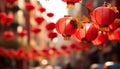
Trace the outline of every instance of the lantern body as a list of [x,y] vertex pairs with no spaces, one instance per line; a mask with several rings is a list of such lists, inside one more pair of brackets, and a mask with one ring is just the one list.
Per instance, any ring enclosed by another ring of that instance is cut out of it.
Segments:
[[37,34],[42,31],[41,30],[39,27],[34,27],[36,28],[32,28],[31,31],[35,34]]
[[36,16],[35,19],[35,21],[38,23],[36,24],[41,24],[45,19],[44,18],[40,16]]
[[24,31],[18,32],[18,36],[23,37],[27,35],[27,31],[26,30],[22,30]]
[[31,3],[27,3],[26,2],[25,7],[27,11],[31,11],[35,9],[35,8]]
[[114,34],[114,39],[120,41],[120,28],[118,28],[114,31],[113,36]]
[[73,18],[69,17],[62,17],[64,18],[60,18],[57,22],[55,26],[58,33],[62,34],[64,37],[68,36],[72,36],[70,35],[74,34],[77,29],[77,24],[75,23],[71,20]]
[[48,36],[51,40],[57,37],[57,33],[55,32],[50,32],[49,31]]
[[4,38],[8,39],[12,39],[14,37],[14,33],[10,31],[5,31],[3,34]]
[[46,9],[42,7],[38,7],[40,8],[38,10],[42,13],[46,11]]
[[116,17],[116,13],[111,9],[107,7],[103,6],[96,8],[91,14],[92,21],[97,24],[101,26],[107,26],[112,23],[113,23]]
[[55,23],[51,22],[46,25],[46,29],[49,31],[53,30],[55,27]]
[[92,41],[93,40],[97,37],[98,33],[98,29],[93,25],[89,24],[85,24],[84,23],[83,28],[81,28],[77,29],[77,30],[73,36],[74,39],[76,40],[76,39],[80,41],[84,40],[84,39],[88,41]]
[[97,37],[93,42],[93,44],[97,45],[106,44],[108,40],[108,34],[105,32],[100,32]]

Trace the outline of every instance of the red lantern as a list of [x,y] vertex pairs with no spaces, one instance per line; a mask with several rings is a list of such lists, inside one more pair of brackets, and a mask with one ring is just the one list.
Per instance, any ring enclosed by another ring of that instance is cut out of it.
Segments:
[[65,40],[69,40],[72,34],[73,35],[77,29],[77,25],[75,20],[71,20],[73,19],[70,17],[64,17],[62,18],[61,18],[57,21],[55,26],[58,33],[62,34]]
[[95,39],[96,38],[98,34],[98,30],[93,24],[89,24],[89,22],[87,25],[87,23],[83,25],[83,28],[78,29],[73,36],[74,39],[75,37],[75,41],[77,37],[77,40],[82,41],[83,40],[87,41],[91,41]]
[[40,16],[36,16],[35,19],[35,21],[38,22],[36,23],[40,25],[44,20],[44,18]]
[[14,33],[10,31],[6,31],[3,33],[3,37],[6,39],[13,39],[14,35]]
[[13,49],[9,49],[11,50],[8,50],[7,56],[11,58],[14,58],[16,54],[16,53]]
[[47,13],[48,18],[49,17],[53,17],[55,15],[52,13]]
[[0,23],[3,19],[3,18],[7,17],[6,16],[5,12],[1,12],[0,15]]
[[51,40],[57,37],[57,33],[55,32],[50,32],[49,31],[48,36]]
[[113,23],[109,25],[110,32],[111,30],[112,32],[118,28],[118,27],[117,23]]
[[114,31],[113,36],[114,34],[114,39],[120,41],[120,28],[118,28]]
[[7,52],[4,48],[0,47],[0,55],[4,56],[8,53]]
[[6,16],[2,18],[2,22],[4,25],[8,25],[14,21],[13,17],[7,16]]
[[114,21],[116,17],[116,13],[111,9],[107,7],[103,6],[97,8],[91,13],[91,17],[94,24],[95,23],[101,26],[107,26],[114,22]]
[[67,45],[63,45],[62,44],[61,49],[65,51],[66,50],[68,49]]
[[5,2],[11,4],[12,5],[18,0],[5,0]]
[[99,32],[98,36],[97,37],[93,42],[93,44],[97,45],[106,44],[108,40],[108,34],[105,32]]
[[55,23],[51,22],[46,25],[46,29],[49,31],[53,30],[55,27]]
[[36,28],[32,28],[32,30],[31,31],[35,34],[37,34],[42,31],[41,30],[39,27],[34,27]]
[[17,59],[21,59],[24,58],[24,54],[25,50],[23,48],[19,48],[16,53],[16,55],[15,55]]
[[27,3],[26,2],[25,7],[27,11],[31,11],[35,9],[35,8],[31,3]]
[[62,1],[67,3],[67,7],[69,8],[73,8],[75,3],[82,1],[80,0],[62,0]]
[[38,10],[43,13],[44,11],[45,13],[46,9],[42,7],[38,7],[40,8]]
[[18,35],[21,37],[23,37],[27,35],[27,31],[26,30],[22,30],[24,31],[18,32]]

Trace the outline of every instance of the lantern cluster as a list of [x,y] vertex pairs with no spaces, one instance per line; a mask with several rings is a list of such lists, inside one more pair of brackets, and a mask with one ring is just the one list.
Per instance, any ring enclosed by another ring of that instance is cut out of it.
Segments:
[[54,56],[58,56],[56,57],[67,55],[71,56],[70,55],[73,53],[71,52],[76,52],[86,49],[82,47],[84,46],[80,46],[74,43],[70,44],[69,46],[67,45],[61,45],[60,49],[56,48],[57,47],[43,48],[42,50],[38,50],[33,48],[28,51],[27,52],[24,48],[20,48],[16,50],[12,49],[6,49],[2,47],[0,47],[0,56],[8,57],[9,58],[22,59],[31,60],[35,59],[39,57],[45,57],[52,58]]
[[61,34],[65,39],[69,39],[72,36],[76,41],[83,42],[92,43],[96,45],[101,45],[106,44],[108,40],[113,40],[120,41],[120,38],[119,33],[120,35],[119,28],[120,30],[119,25],[119,21],[120,23],[119,19],[116,18],[117,15],[116,10],[113,9],[113,8],[105,6],[101,6],[95,9],[90,13],[92,23],[91,21],[90,23],[90,19],[86,17],[82,17],[81,21],[80,18],[75,18],[67,16],[67,17],[60,18],[56,23],[56,28],[57,32]]

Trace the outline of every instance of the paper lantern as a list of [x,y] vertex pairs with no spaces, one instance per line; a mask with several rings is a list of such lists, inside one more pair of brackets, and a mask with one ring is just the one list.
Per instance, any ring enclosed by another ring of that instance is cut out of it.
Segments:
[[62,0],[62,1],[67,3],[67,7],[69,8],[73,8],[75,3],[82,1],[80,0]]
[[109,25],[109,28],[111,32],[112,32],[118,28],[118,27],[117,23],[113,22],[113,23]]
[[107,26],[114,22],[114,21],[116,17],[116,13],[110,8],[104,6],[100,6],[102,7],[99,7],[92,11],[94,12],[91,13],[91,17],[94,24],[95,23],[99,25],[100,26]]
[[101,32],[101,30],[98,34],[97,38],[93,41],[93,44],[98,45],[102,45],[107,43],[108,39],[108,34],[105,32]]
[[65,51],[66,50],[68,49],[67,45],[63,45],[62,44],[61,49]]
[[55,32],[50,32],[49,31],[48,36],[51,40],[57,37],[57,33]]
[[95,39],[97,37],[98,33],[98,29],[92,24],[87,23],[83,25],[83,28],[81,28],[77,29],[77,30],[73,36],[74,39],[75,37],[75,41],[77,38],[77,40],[82,41],[91,41]]
[[0,47],[0,55],[5,56],[7,54],[7,50],[3,49],[5,48]]
[[5,25],[9,25],[10,24],[14,21],[13,17],[8,16],[4,16],[2,19],[2,23]]
[[42,7],[39,7],[38,10],[42,13],[46,11],[46,9]]
[[35,8],[31,3],[27,3],[25,4],[25,8],[27,11],[31,11],[35,9]]
[[4,38],[10,40],[8,39],[13,39],[14,35],[14,33],[10,31],[5,31],[4,33],[3,31],[3,36]]
[[13,58],[15,57],[16,53],[13,49],[9,49],[11,50],[8,50],[7,55],[8,57]]
[[73,35],[77,29],[77,25],[75,20],[72,20],[72,17],[64,17],[62,18],[61,18],[57,21],[55,26],[58,33],[62,34],[62,36],[63,36],[65,40],[69,40],[72,34]]
[[42,31],[41,30],[39,27],[35,27],[30,30],[35,34],[37,34]]
[[42,24],[45,19],[41,16],[36,16],[35,19],[36,23],[40,25],[41,24]]
[[11,5],[15,3],[17,0],[5,0],[5,2],[11,4]]
[[114,34],[114,39],[118,41],[120,41],[120,28],[118,28],[114,31],[113,36]]
[[6,13],[4,12],[0,12],[0,23],[3,19],[4,18],[6,17]]
[[24,31],[18,32],[18,36],[22,37],[22,38],[27,35],[27,31],[26,30],[22,30]]
[[46,25],[46,29],[49,31],[52,31],[55,27],[55,23],[51,22]]
[[49,17],[53,17],[55,15],[52,13],[47,13],[48,18]]

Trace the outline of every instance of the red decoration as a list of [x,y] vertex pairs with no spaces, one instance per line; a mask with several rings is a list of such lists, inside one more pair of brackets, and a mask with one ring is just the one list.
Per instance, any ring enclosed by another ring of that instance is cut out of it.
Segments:
[[91,17],[94,24],[95,23],[101,26],[107,26],[114,22],[114,21],[116,17],[116,13],[111,9],[107,7],[103,6],[97,8],[91,13]]
[[3,18],[7,17],[6,16],[5,12],[1,12],[0,15],[0,21],[4,19]]
[[113,36],[114,34],[114,39],[120,41],[120,28],[118,28],[114,31]]
[[23,37],[27,35],[27,31],[26,30],[22,30],[24,31],[18,32],[18,36]]
[[36,16],[35,19],[35,21],[38,23],[36,24],[41,24],[45,19],[44,18],[40,16]]
[[118,27],[117,23],[113,23],[109,25],[109,27],[110,31],[113,31],[117,29]]
[[69,8],[73,8],[75,3],[82,1],[80,0],[62,0],[62,1],[67,3],[67,7]]
[[97,45],[106,44],[108,40],[108,34],[105,32],[99,32],[98,36],[97,37],[93,42],[96,46]]
[[17,0],[6,0],[4,1],[10,4],[14,4]]
[[48,18],[49,17],[53,17],[55,15],[52,13],[47,13]]
[[51,22],[46,25],[46,29],[49,31],[53,30],[55,27],[55,23]]
[[87,8],[91,10],[92,8],[93,10],[93,5],[91,4],[86,4]]
[[50,32],[49,31],[48,36],[51,40],[57,37],[57,33],[53,32]]
[[39,27],[34,27],[36,28],[32,28],[32,30],[31,31],[35,34],[37,34],[42,31],[41,30]]
[[3,33],[3,37],[6,39],[13,39],[14,35],[14,33],[10,31],[6,31]]
[[40,8],[38,10],[43,13],[44,11],[45,13],[46,9],[42,7],[38,7]]
[[83,28],[78,29],[73,36],[73,39],[74,37],[76,41],[76,39],[80,41],[85,41],[83,40],[87,41],[91,41],[93,40],[97,37],[98,33],[98,30],[95,26],[88,23],[89,24],[85,24],[84,23]]
[[73,35],[77,29],[77,25],[75,20],[71,20],[73,19],[70,17],[62,17],[64,18],[60,18],[57,22],[55,26],[58,33],[62,34],[64,37],[64,39],[69,40],[72,34]]
[[27,3],[26,2],[25,7],[27,11],[31,11],[35,9],[35,8],[31,3]]
[[68,49],[67,45],[63,45],[62,44],[61,49],[65,51],[66,50]]
[[0,55],[4,56],[8,53],[7,52],[4,48],[0,47]]
[[5,25],[8,25],[14,21],[13,17],[8,16],[4,16],[2,19],[2,23]]
[[9,49],[11,50],[8,50],[7,56],[11,58],[14,58],[16,54],[16,53],[13,49]]

